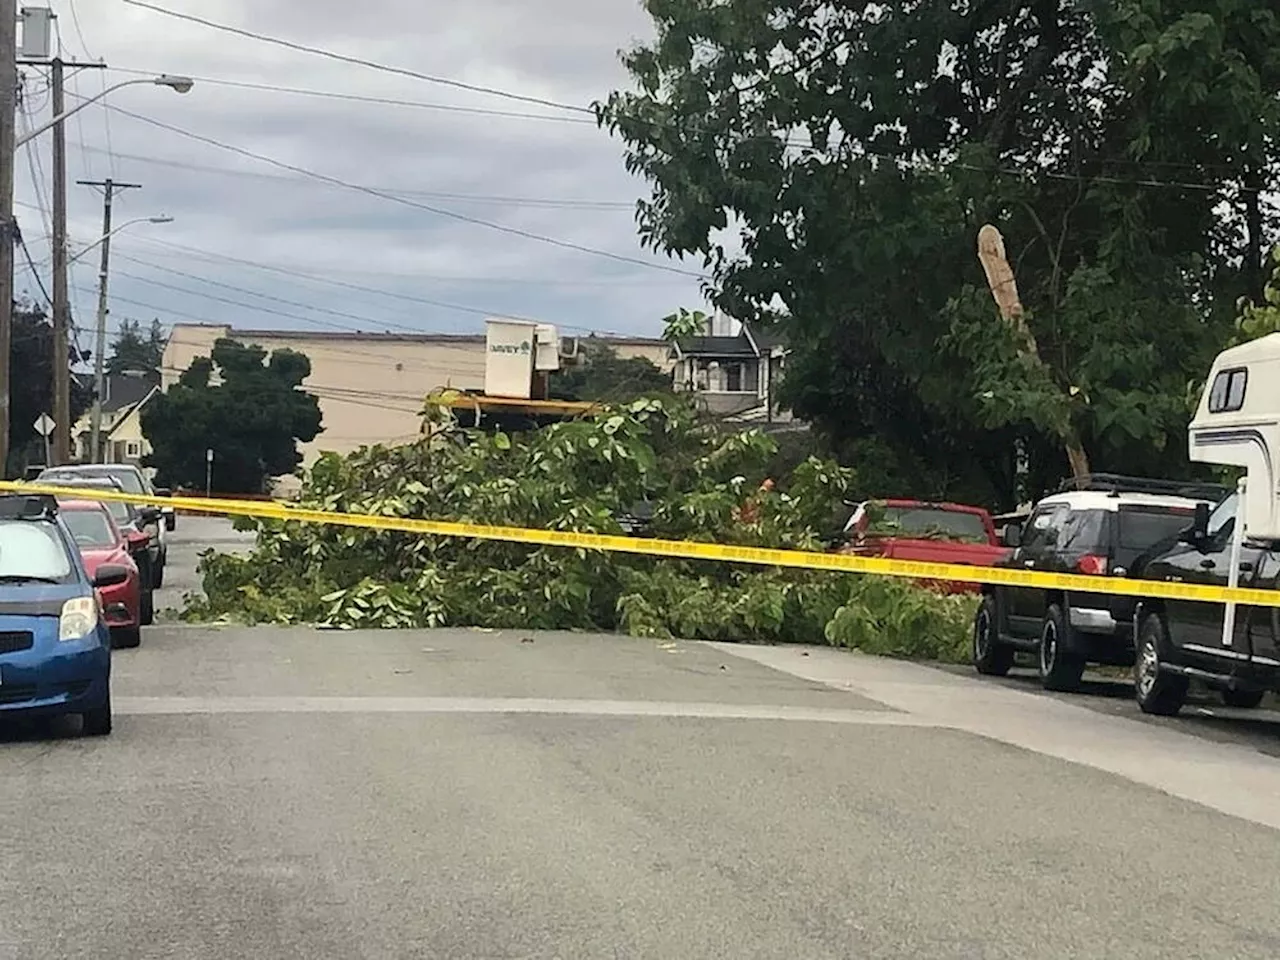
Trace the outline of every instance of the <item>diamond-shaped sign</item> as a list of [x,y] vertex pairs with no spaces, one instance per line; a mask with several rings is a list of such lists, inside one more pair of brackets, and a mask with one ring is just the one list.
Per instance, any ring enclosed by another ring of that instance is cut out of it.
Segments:
[[42,413],[39,418],[35,421],[34,426],[35,430],[43,437],[49,437],[56,428],[56,423],[47,413]]

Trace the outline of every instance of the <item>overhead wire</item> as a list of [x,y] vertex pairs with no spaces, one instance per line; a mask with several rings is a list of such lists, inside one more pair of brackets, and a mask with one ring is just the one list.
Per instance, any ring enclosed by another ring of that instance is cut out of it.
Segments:
[[[363,284],[338,280],[329,275],[320,275],[181,244],[171,241],[133,235],[122,238],[125,243],[141,243],[162,248],[171,253],[180,253],[217,262],[226,262],[258,270],[410,302],[458,309],[462,312],[486,313],[490,312]],[[609,287],[652,286],[655,281],[625,281],[621,280],[581,281],[519,276],[471,276],[373,271],[350,270],[344,271],[356,276],[377,276],[416,281],[427,280],[456,284],[473,284],[486,283],[518,285],[525,284],[576,287]],[[598,328],[579,328],[605,332],[614,332]]]
[[141,0],[122,0],[124,3],[177,19],[194,23],[216,30],[273,45],[387,73],[492,96],[579,113],[592,114],[588,107],[521,94],[444,77],[430,75],[406,68],[388,65],[371,60],[267,35],[170,9]]
[[710,279],[706,275],[681,268],[563,240],[431,205],[362,185],[280,160],[131,111],[109,103],[108,109],[156,127],[218,148],[339,187],[458,221],[562,248],[617,261],[682,275],[701,280]]
[[[232,262],[255,266],[270,272],[363,292],[375,293],[390,298],[483,317],[497,316],[532,322],[553,322],[499,310],[460,304],[343,282],[305,273],[262,265],[257,265],[235,258],[225,257]],[[210,279],[176,268],[154,263],[128,254],[120,253],[121,258],[146,266],[238,292],[259,296],[308,309],[317,309],[306,303],[284,299],[273,295],[264,295],[249,289]],[[398,327],[411,332],[422,333],[421,327],[400,325],[384,320],[320,308],[324,312],[348,317],[387,327]],[[622,336],[620,332],[597,327],[591,328],[556,322],[557,327],[591,333],[601,333]],[[148,243],[160,246],[165,242],[147,238]],[[175,245],[176,249],[200,252],[194,249]],[[133,241],[142,239],[134,236]]]
[[[586,126],[598,131],[598,125],[594,118],[518,111],[509,111],[391,97],[354,94],[344,92],[238,80],[200,75],[185,74],[197,83],[264,92],[270,92],[362,103],[466,114],[508,119],[523,119],[554,122]],[[161,72],[108,66],[109,71],[128,75],[152,77]]]
[[[632,201],[580,198],[532,197],[428,191],[388,186],[379,186],[370,188],[399,196],[413,196],[463,202],[492,203],[515,206],[527,206],[535,208],[566,209],[633,210],[636,204]],[[221,175],[242,177],[305,185],[313,178],[294,175],[276,174],[230,167],[199,164],[177,159],[116,152],[115,157],[147,164]],[[92,152],[106,152],[90,146]]]

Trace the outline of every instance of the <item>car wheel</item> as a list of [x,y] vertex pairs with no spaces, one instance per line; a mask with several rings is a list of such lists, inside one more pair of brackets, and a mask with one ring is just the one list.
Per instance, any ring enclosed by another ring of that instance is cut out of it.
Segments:
[[141,630],[140,626],[115,628],[112,631],[112,647],[126,649],[139,647],[141,643]]
[[1259,706],[1266,693],[1264,690],[1225,689],[1222,692],[1222,699],[1225,705],[1229,707],[1244,709],[1252,709]]
[[1188,677],[1161,670],[1161,657],[1168,648],[1164,622],[1158,613],[1146,617],[1139,631],[1134,671],[1135,694],[1139,706],[1143,713],[1164,716],[1177,715],[1185,701],[1189,685]]
[[984,597],[976,613],[973,628],[973,648],[972,653],[973,665],[979,674],[993,676],[1005,676],[1014,664],[1014,649],[1000,643],[997,624],[996,604],[994,596],[989,594]]
[[108,736],[112,731],[113,721],[111,703],[109,693],[102,706],[82,713],[82,736]]
[[1050,604],[1046,611],[1042,625],[1039,649],[1039,673],[1044,689],[1055,691],[1073,691],[1079,687],[1085,664],[1083,659],[1071,651],[1065,649],[1063,641],[1067,637],[1069,628],[1061,607],[1057,604]]
[[141,592],[139,608],[139,617],[140,625],[145,626],[149,626],[153,624],[154,620],[154,595],[152,590],[148,589]]

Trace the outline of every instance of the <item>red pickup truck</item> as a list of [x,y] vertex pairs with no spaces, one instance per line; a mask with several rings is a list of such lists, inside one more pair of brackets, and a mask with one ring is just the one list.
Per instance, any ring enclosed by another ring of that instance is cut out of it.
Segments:
[[[978,507],[951,503],[936,503],[904,499],[867,500],[859,504],[845,526],[845,543],[839,548],[839,552],[904,560],[990,566],[1010,553],[1010,549],[1000,544],[990,512]],[[978,592],[979,585],[958,581],[938,582],[930,581],[925,585],[948,592]]]

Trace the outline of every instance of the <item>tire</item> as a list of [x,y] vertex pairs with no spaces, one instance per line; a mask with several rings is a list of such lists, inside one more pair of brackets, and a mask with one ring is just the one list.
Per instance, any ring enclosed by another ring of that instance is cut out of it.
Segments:
[[92,710],[86,711],[82,714],[82,736],[97,737],[109,735],[112,731],[113,722],[111,702],[109,693],[102,706]]
[[982,602],[975,615],[972,642],[972,661],[976,671],[981,675],[994,676],[1005,676],[1014,664],[1014,649],[1000,643],[998,635],[998,624],[996,603],[993,595],[988,594],[983,597]]
[[1042,625],[1038,659],[1039,673],[1044,690],[1067,692],[1078,690],[1086,662],[1076,654],[1063,648],[1063,640],[1069,635],[1069,627],[1060,605],[1054,603],[1047,607]]
[[112,630],[112,646],[116,648],[125,649],[138,648],[141,643],[141,629],[138,625],[130,628],[116,628]]
[[1236,689],[1224,689],[1221,694],[1224,704],[1229,707],[1243,709],[1253,709],[1258,707],[1265,696],[1266,690],[1260,691]]
[[141,592],[139,608],[139,621],[141,626],[151,626],[154,622],[154,596],[152,590],[148,589]]
[[1159,614],[1154,613],[1147,616],[1140,627],[1137,639],[1134,672],[1135,695],[1140,709],[1147,714],[1162,716],[1174,716],[1179,712],[1185,702],[1190,682],[1187,677],[1161,670],[1160,663],[1168,647],[1165,624]]
[[156,563],[153,569],[152,589],[158,589],[162,588],[164,580],[165,564],[165,558],[161,558]]

